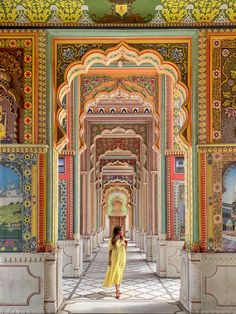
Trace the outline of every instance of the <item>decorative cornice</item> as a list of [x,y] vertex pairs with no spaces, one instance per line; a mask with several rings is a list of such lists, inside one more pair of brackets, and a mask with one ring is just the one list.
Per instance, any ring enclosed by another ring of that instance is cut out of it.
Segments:
[[48,149],[48,145],[29,144],[0,144],[0,153],[46,153]]
[[129,4],[125,15],[115,10],[115,1],[99,1],[99,12],[97,12],[95,1],[80,0],[74,1],[69,0],[51,1],[43,0],[30,2],[23,0],[21,2],[4,0],[0,2],[1,16],[1,26],[19,26],[58,27],[120,27],[175,27],[173,26],[197,27],[213,25],[231,25],[235,23],[234,8],[234,0],[220,0],[216,2],[201,0],[183,0],[180,2],[164,0],[155,2],[151,1],[146,5],[145,10],[137,6],[132,8],[132,1],[121,2],[117,1],[116,3],[121,3],[125,6]]
[[59,155],[68,156],[66,155],[75,156],[76,152],[75,150],[62,150]]
[[178,150],[167,150],[167,148],[164,152],[165,155],[183,155],[186,153],[184,151]]
[[227,153],[232,152],[236,152],[236,144],[201,144],[197,145],[197,151],[201,153],[206,152],[204,153],[219,152],[223,152]]
[[22,263],[22,262],[25,263],[25,262],[29,263],[33,263],[44,262],[45,260],[45,253],[36,253],[38,254],[30,253],[3,253],[1,254],[0,255],[0,263]]

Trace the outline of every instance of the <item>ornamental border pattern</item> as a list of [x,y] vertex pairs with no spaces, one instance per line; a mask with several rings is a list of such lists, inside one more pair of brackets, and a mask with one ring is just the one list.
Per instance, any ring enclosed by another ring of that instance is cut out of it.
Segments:
[[206,58],[207,60],[206,53],[207,53],[206,48],[206,37],[207,31],[203,30],[202,29],[199,33],[199,55],[198,59],[199,63],[199,77],[198,84],[199,100],[198,98],[199,106],[199,118],[198,116],[199,124],[199,143],[203,143],[207,141],[207,122],[206,111],[207,107],[206,97],[207,87],[206,66]]
[[41,144],[46,144],[46,91],[46,75],[45,77],[46,69],[46,57],[45,59],[46,51],[46,35],[45,31],[40,30],[39,33],[39,55],[38,53],[39,59],[38,58],[39,66],[39,79],[38,84],[39,88],[38,92],[39,94],[38,107],[39,119],[38,126],[39,128],[38,133],[39,131],[38,142]]

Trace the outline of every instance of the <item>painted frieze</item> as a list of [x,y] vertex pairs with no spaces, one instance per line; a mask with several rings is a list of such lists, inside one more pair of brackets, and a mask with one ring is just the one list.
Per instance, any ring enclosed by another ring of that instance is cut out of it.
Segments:
[[118,26],[122,25],[139,27],[143,25],[148,26],[170,27],[177,26],[182,26],[223,25],[230,25],[235,23],[235,12],[234,1],[229,0],[213,1],[184,0],[177,2],[173,0],[149,0],[148,5],[141,0],[100,0],[99,2],[91,0],[68,1],[62,0],[57,1],[53,0],[48,1],[44,0],[37,0],[33,2],[26,0],[22,1],[18,0],[14,2],[3,0],[0,7],[0,16],[2,25],[8,24],[8,25],[61,26],[65,27],[74,26],[91,26],[96,27],[113,25]]

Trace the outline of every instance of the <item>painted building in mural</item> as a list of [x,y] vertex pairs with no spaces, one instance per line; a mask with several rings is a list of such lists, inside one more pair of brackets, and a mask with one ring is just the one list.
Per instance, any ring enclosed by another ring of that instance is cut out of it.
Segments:
[[[90,261],[94,251],[117,224],[122,225],[127,237],[131,238],[145,255],[148,261],[156,261],[156,272],[161,277],[181,277],[180,303],[191,313],[220,313],[226,309],[233,312],[235,308],[236,256],[236,138],[235,134],[236,98],[236,28],[235,1],[201,1],[143,0],[13,1],[2,0],[0,4],[0,276],[0,313],[7,313],[16,310],[20,313],[56,313],[63,299],[61,277],[79,277],[83,270],[83,261]],[[219,287],[219,282],[228,284],[227,297],[223,284]],[[11,294],[13,284],[17,295]],[[22,282],[25,287],[24,292],[20,289]]]

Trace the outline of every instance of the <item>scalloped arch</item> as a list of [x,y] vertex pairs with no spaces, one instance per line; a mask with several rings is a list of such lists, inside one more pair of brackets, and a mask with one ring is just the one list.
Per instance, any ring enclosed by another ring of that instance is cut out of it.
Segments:
[[[183,95],[184,100],[182,105],[185,105],[188,96],[187,89],[181,81],[181,74],[177,66],[173,63],[164,61],[162,56],[157,52],[153,50],[146,50],[140,51],[130,46],[124,42],[123,42],[105,51],[98,49],[88,51],[82,58],[81,60],[71,63],[67,68],[64,75],[65,81],[59,86],[57,94],[59,107],[57,111],[57,122],[60,136],[56,145],[59,151],[69,142],[66,134],[61,125],[60,120],[61,120],[60,116],[63,112],[61,104],[64,96],[70,91],[70,85],[75,77],[84,74],[86,74],[93,65],[99,63],[108,66],[113,62],[117,61],[122,58],[132,62],[137,65],[141,65],[145,63],[149,63],[156,69],[158,74],[164,74],[171,77],[173,79],[174,91]],[[79,148],[83,147],[83,140],[80,134],[79,139]]]

